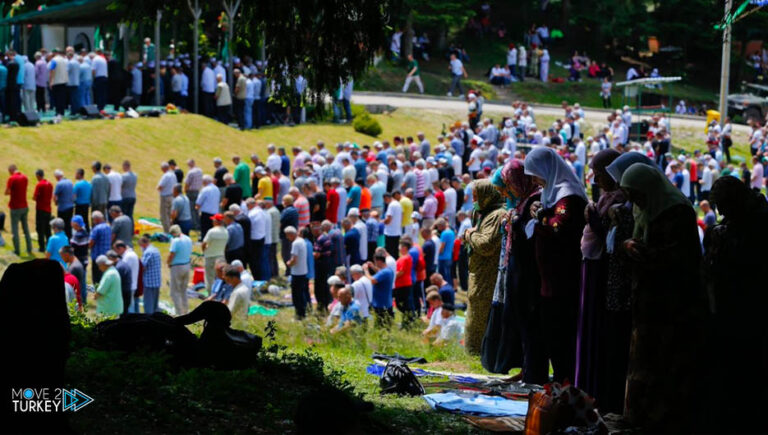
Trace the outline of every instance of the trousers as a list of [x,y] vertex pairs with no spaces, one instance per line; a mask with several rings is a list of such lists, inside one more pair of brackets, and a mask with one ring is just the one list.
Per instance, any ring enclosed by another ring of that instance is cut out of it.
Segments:
[[40,252],[44,252],[46,248],[47,242],[51,235],[51,229],[50,225],[51,217],[51,213],[46,211],[40,210],[36,210],[36,220],[35,224],[38,240],[38,246]]
[[12,236],[14,247],[14,251],[16,255],[20,255],[20,246],[19,225],[20,223],[24,233],[28,254],[32,254],[32,243],[28,223],[28,208],[21,208],[19,209],[11,209],[11,224]]
[[172,265],[170,268],[170,295],[176,310],[176,315],[183,315],[188,313],[188,302],[186,293],[190,272],[190,264],[183,264],[181,265]]

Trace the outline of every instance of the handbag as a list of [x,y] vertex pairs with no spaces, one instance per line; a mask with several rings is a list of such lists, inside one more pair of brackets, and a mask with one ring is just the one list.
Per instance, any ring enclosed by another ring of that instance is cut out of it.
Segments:
[[380,380],[381,394],[395,394],[402,395],[417,396],[425,394],[424,388],[405,362],[398,360],[390,360],[387,364]]

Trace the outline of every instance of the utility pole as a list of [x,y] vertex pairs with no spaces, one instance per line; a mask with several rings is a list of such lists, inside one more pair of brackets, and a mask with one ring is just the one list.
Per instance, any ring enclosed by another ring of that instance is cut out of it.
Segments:
[[160,39],[160,28],[162,16],[162,10],[158,9],[157,11],[155,27],[155,88],[155,105],[160,107],[161,103],[160,86],[161,81],[160,74],[160,52],[161,48]]
[[199,76],[200,72],[199,65],[199,21],[202,11],[199,5],[199,0],[194,0],[194,8],[192,5],[191,1],[189,0],[187,2],[194,20],[193,37],[193,104],[194,113],[199,114],[199,93],[200,89]]
[[730,66],[731,42],[731,22],[730,15],[732,7],[732,0],[726,0],[724,16],[726,20],[724,24],[723,32],[722,47],[721,76],[719,102],[720,121],[720,125],[723,126],[727,113],[727,96],[729,92]]

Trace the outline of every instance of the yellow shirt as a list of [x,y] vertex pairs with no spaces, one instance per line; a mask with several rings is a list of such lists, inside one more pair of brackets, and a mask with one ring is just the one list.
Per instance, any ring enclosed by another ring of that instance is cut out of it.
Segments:
[[268,198],[273,199],[273,185],[270,177],[266,176],[262,176],[258,182],[258,192],[260,196],[259,199],[264,199]]
[[412,200],[405,196],[401,196],[400,202],[402,209],[402,227],[404,228],[413,221],[411,217],[414,207]]

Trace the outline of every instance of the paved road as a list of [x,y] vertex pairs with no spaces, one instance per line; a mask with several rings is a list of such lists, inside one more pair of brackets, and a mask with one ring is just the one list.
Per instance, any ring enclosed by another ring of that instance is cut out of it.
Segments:
[[[432,98],[420,96],[400,96],[389,94],[361,93],[354,93],[352,99],[353,103],[367,105],[388,105],[394,107],[419,108],[426,109],[440,109],[454,111],[466,111],[466,103],[456,98],[451,99],[443,97]],[[673,116],[671,121],[672,129],[679,126],[703,129],[705,121],[702,117],[683,117]],[[536,114],[555,116],[563,116],[563,110],[559,107],[551,106],[533,105]],[[606,117],[606,111],[598,109],[585,109],[586,120],[596,122],[604,122]],[[497,103],[484,103],[484,112],[509,112],[511,106]],[[734,124],[733,129],[738,132],[749,132],[748,126]]]

